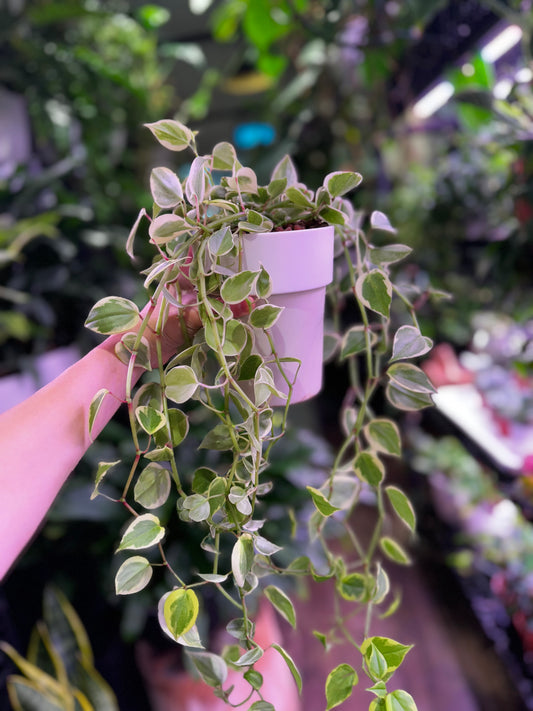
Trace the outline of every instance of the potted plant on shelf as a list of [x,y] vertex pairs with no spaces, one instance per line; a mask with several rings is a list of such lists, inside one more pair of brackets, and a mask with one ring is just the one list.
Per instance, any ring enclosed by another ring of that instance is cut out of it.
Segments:
[[[143,275],[151,299],[145,311],[123,297],[105,297],[91,309],[86,326],[101,334],[121,334],[116,356],[129,364],[126,403],[134,448],[119,498],[108,495],[106,485],[126,462],[100,462],[93,496],[107,496],[126,506],[132,516],[118,543],[120,562],[114,582],[118,595],[133,595],[150,586],[165,586],[159,605],[159,623],[166,634],[186,649],[191,666],[221,701],[258,711],[272,710],[267,685],[255,667],[266,651],[254,635],[253,602],[259,590],[283,619],[296,626],[296,612],[284,582],[292,576],[308,576],[316,580],[334,580],[338,595],[366,615],[365,638],[356,641],[340,618],[336,631],[314,633],[327,649],[338,638],[350,639],[355,658],[332,669],[324,689],[328,710],[347,700],[358,681],[357,666],[370,679],[371,711],[417,708],[408,691],[391,689],[390,680],[411,647],[369,632],[374,610],[393,607],[385,561],[408,565],[409,555],[390,533],[389,516],[398,518],[412,531],[415,526],[415,512],[405,493],[385,480],[385,460],[402,455],[398,426],[389,417],[373,415],[371,401],[381,384],[389,403],[403,411],[430,406],[433,387],[421,369],[409,361],[429,351],[432,343],[419,332],[411,291],[393,283],[390,266],[408,255],[411,249],[389,239],[396,233],[383,213],[373,212],[369,222],[370,234],[382,244],[374,245],[365,232],[365,219],[345,197],[362,179],[356,172],[331,172],[315,192],[301,183],[289,156],[278,163],[267,186],[260,186],[253,169],[241,165],[230,143],[218,143],[210,155],[198,155],[195,132],[175,120],[165,120],[147,125],[161,145],[173,151],[192,150],[194,157],[184,181],[166,166],[151,171],[152,215],[142,210],[127,241],[127,254],[133,256],[135,238],[144,219],[157,256]],[[346,364],[348,385],[338,423],[345,437],[321,486],[307,486],[314,511],[307,523],[308,538],[321,548],[320,560],[303,555],[288,563],[283,559],[283,543],[265,537],[262,500],[275,483],[269,480],[269,459],[287,426],[290,404],[313,396],[321,387],[322,331],[325,286],[334,277],[329,290],[332,330],[326,337],[326,356]],[[236,611],[226,628],[233,642],[220,653],[205,650],[202,632],[203,592],[214,588]],[[185,570],[172,552],[170,530],[173,518],[203,530],[202,548],[212,557],[209,570]],[[202,327],[192,336],[184,332],[186,346],[164,363],[160,336],[171,311],[181,313],[184,306],[196,308]],[[175,448],[187,445],[190,418],[211,421],[199,447],[213,456],[193,471],[177,470]],[[375,530],[363,541],[349,523],[364,494],[370,494],[377,511]],[[327,543],[331,523],[344,526],[351,553],[341,555]],[[286,665],[300,690],[302,681],[296,663],[279,643],[269,645]],[[88,413],[90,430],[96,429],[100,405],[113,393],[98,391]],[[242,672],[247,691],[244,695],[227,684],[228,668]],[[411,322],[392,327],[392,301],[403,307]],[[156,355],[150,352],[144,335],[149,327],[158,333]],[[147,371],[147,379],[135,390],[133,372],[138,366]]]

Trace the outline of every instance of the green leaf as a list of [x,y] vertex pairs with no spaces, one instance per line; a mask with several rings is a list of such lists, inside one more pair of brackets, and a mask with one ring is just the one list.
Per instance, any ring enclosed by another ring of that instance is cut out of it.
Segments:
[[272,291],[272,282],[270,276],[267,271],[263,268],[260,269],[255,288],[258,298],[267,298],[271,295]]
[[264,556],[270,556],[282,550],[282,547],[278,546],[262,536],[258,535],[255,538],[255,547],[257,552]]
[[401,565],[410,565],[411,561],[409,557],[402,547],[398,543],[388,536],[384,536],[379,541],[381,549],[389,559]]
[[195,393],[198,387],[198,382],[195,374],[192,368],[188,366],[182,365],[173,368],[165,374],[165,395],[174,402],[181,403],[185,402],[191,398]]
[[363,651],[369,674],[372,679],[376,680],[389,678],[390,674],[385,657],[377,647],[372,642],[365,648],[366,639],[361,649]]
[[208,175],[207,175],[209,159],[205,156],[196,156],[190,165],[188,175],[185,181],[185,193],[188,200],[191,205],[196,205],[202,203],[206,196]]
[[273,170],[271,177],[271,184],[275,181],[286,179],[286,186],[294,185],[298,180],[297,172],[294,164],[289,155],[285,155],[278,163]]
[[145,467],[138,478],[134,488],[134,499],[145,508],[150,509],[154,509],[160,507],[167,501],[171,488],[171,482],[168,470],[156,462],[152,462]]
[[131,229],[126,242],[125,249],[128,256],[133,260],[135,256],[133,250],[133,246],[136,235],[142,218],[146,216],[146,212],[144,208],[140,210],[138,215]]
[[421,393],[435,393],[436,390],[426,375],[423,370],[412,364],[406,363],[395,363],[388,368],[387,375],[392,381],[401,388],[412,392]]
[[374,211],[371,215],[370,220],[371,228],[395,234],[398,231],[391,225],[387,216],[382,212],[378,211]]
[[246,299],[251,293],[258,275],[258,271],[252,271],[246,270],[227,278],[221,288],[221,296],[225,303],[236,304]]
[[[115,352],[117,356],[124,364],[128,365],[133,354],[137,339],[137,333],[126,333],[115,346]],[[143,337],[135,352],[135,366],[143,368],[148,371],[152,370],[151,364],[150,345],[146,338]]]
[[360,184],[363,178],[360,174],[354,172],[340,171],[336,171],[328,174],[325,178],[323,183],[328,192],[333,198],[342,196],[354,189]]
[[228,670],[226,663],[223,658],[218,655],[208,652],[187,652],[188,656],[194,665],[204,682],[213,687],[221,686],[227,680]]
[[326,205],[320,209],[319,214],[322,220],[331,225],[344,225],[346,222],[346,215],[341,211],[335,208]]
[[422,393],[410,391],[391,381],[387,386],[386,391],[386,395],[389,401],[398,409],[408,411],[418,410],[433,405],[433,401],[428,393]]
[[292,186],[287,188],[285,193],[287,198],[296,205],[300,207],[309,208],[313,209],[315,206],[313,202],[309,198],[307,194],[299,187]]
[[180,122],[173,120],[162,120],[145,125],[152,133],[161,145],[170,150],[177,151],[182,151],[194,143],[194,134],[190,129]]
[[133,556],[124,561],[117,572],[115,578],[115,590],[117,595],[124,595],[136,593],[145,588],[151,579],[153,571],[152,567],[147,559],[141,556]]
[[[364,326],[353,326],[345,334],[342,340],[341,351],[341,359],[344,359],[348,357],[365,351],[367,346],[366,341],[366,330]],[[371,332],[370,331],[368,340],[370,346],[374,345],[377,340],[377,335]]]
[[237,162],[237,158],[234,146],[227,142],[220,142],[215,145],[212,152],[213,160],[212,165],[212,169],[215,170],[232,171]]
[[213,256],[222,256],[230,252],[234,245],[232,232],[228,227],[224,227],[214,232],[209,238],[208,243],[209,250]]
[[[272,230],[273,224],[271,220],[267,218],[262,214],[249,208],[246,212],[247,222],[257,228],[252,231],[269,233]],[[238,227],[242,227],[242,222],[240,222]]]
[[215,471],[207,467],[199,467],[194,473],[192,479],[192,489],[195,493],[202,494],[207,494],[210,486],[213,481],[217,476]]
[[244,587],[245,583],[246,577],[252,568],[254,557],[253,540],[251,535],[246,533],[240,535],[233,547],[231,557],[231,563],[232,571],[235,583],[240,588]]
[[338,592],[344,599],[354,601],[361,601],[366,597],[368,590],[367,577],[358,573],[352,573],[343,576],[338,580],[337,587]]
[[150,186],[153,199],[158,206],[164,209],[171,209],[178,205],[183,199],[183,192],[180,180],[174,172],[165,167],[157,167],[152,170],[150,177]]
[[[189,421],[187,415],[177,408],[169,408],[167,412],[168,416],[170,433],[171,433],[171,443],[173,447],[177,447],[184,440],[188,433],[189,429]],[[159,434],[167,434],[162,432]]]
[[258,368],[254,377],[254,394],[256,405],[261,405],[269,399],[271,395],[283,397],[283,394],[276,388],[271,369],[270,368],[262,366]]
[[197,573],[198,576],[203,580],[210,583],[219,584],[225,582],[228,578],[230,574],[207,574]]
[[136,550],[148,548],[158,543],[165,536],[165,529],[161,526],[158,518],[151,514],[144,514],[135,518],[127,528],[122,537],[121,541],[117,550],[122,550],[131,549]]
[[216,477],[210,484],[207,495],[210,507],[211,516],[224,505],[226,489],[226,480],[222,477]]
[[272,198],[274,198],[281,195],[287,186],[287,178],[278,178],[280,179],[275,179],[271,181],[267,187],[268,194]]
[[410,694],[402,690],[395,690],[387,695],[385,698],[385,705],[386,711],[417,711],[417,707],[413,698]]
[[348,664],[341,664],[330,672],[327,678],[325,688],[327,707],[327,711],[339,705],[352,695],[353,687],[358,683],[358,677],[354,668]]
[[211,430],[204,437],[198,448],[201,449],[211,449],[221,451],[232,449],[233,445],[233,441],[231,437],[229,427],[224,423],[219,423]]
[[255,628],[254,625],[249,618],[245,619],[241,617],[233,619],[226,625],[226,629],[229,634],[236,639],[244,643],[248,637],[253,637]]
[[386,572],[379,562],[377,564],[377,572],[375,578],[374,588],[372,592],[372,601],[376,604],[381,604],[389,593],[390,589],[390,581]]
[[89,433],[92,437],[92,432],[94,425],[96,419],[104,401],[106,396],[110,394],[109,390],[105,388],[100,389],[93,398],[89,407]]
[[243,324],[239,321],[235,319],[231,319],[226,323],[225,330],[225,335],[222,349],[225,355],[232,356],[239,355],[245,347],[247,342],[247,332]]
[[276,306],[269,304],[261,305],[254,308],[250,315],[250,324],[255,328],[267,329],[272,327],[277,321],[282,312],[284,307]]
[[294,661],[287,651],[282,647],[275,643],[271,645],[282,657],[287,665],[296,683],[298,690],[299,694],[301,694],[302,688],[302,680],[301,675]]
[[375,419],[365,426],[364,433],[367,440],[370,445],[375,451],[384,453],[393,456],[401,456],[401,437],[397,426],[393,421],[386,419]]
[[430,338],[422,336],[420,330],[414,326],[405,325],[399,328],[394,337],[391,362],[404,359],[418,357],[425,354],[432,348],[433,344]]
[[330,503],[323,493],[317,489],[310,486],[305,487],[310,493],[314,504],[318,511],[324,516],[328,517],[340,509]]
[[244,360],[241,366],[239,373],[239,380],[250,380],[254,378],[256,373],[258,369],[263,363],[263,358],[257,354],[253,354]]
[[392,286],[386,274],[376,268],[367,273],[360,276],[356,282],[356,293],[358,298],[364,306],[375,312],[380,314],[386,318],[389,318],[390,307],[392,299]]
[[247,711],[276,711],[275,707],[268,701],[255,701],[250,707]]
[[152,450],[144,453],[145,458],[151,461],[171,461],[173,457],[173,452],[171,448],[167,446],[162,446],[164,447],[159,447]]
[[210,515],[210,505],[208,499],[199,494],[193,494],[193,495],[186,497],[183,503],[183,507],[189,512],[189,516],[191,520],[198,522],[206,520]]
[[400,261],[409,255],[412,251],[411,247],[401,244],[393,244],[380,247],[374,247],[369,250],[370,261],[375,264],[380,265],[387,265]]
[[398,488],[392,485],[385,488],[385,490],[390,502],[398,516],[413,533],[416,528],[416,517],[415,512],[411,503],[407,496]]
[[[243,676],[246,681],[251,685],[253,689],[258,690],[262,688],[263,682],[263,676],[259,672],[254,669],[250,669],[245,672]],[[275,711],[274,707],[271,708]],[[269,703],[267,702],[261,702],[264,703]]]
[[264,593],[265,595],[278,612],[284,617],[295,630],[296,628],[296,616],[293,604],[288,596],[279,588],[273,585],[270,585],[265,588]]
[[249,666],[254,664],[263,656],[264,652],[260,647],[257,646],[247,651],[241,656],[237,659],[233,661],[233,664],[237,666]]
[[376,636],[365,639],[361,646],[361,651],[374,679],[377,680],[387,681],[402,663],[407,653],[412,649],[412,645],[404,645],[390,638]]
[[140,315],[139,310],[135,304],[126,298],[110,296],[99,300],[92,308],[85,322],[85,326],[91,330],[104,335],[116,334],[125,332],[135,327],[140,321]]
[[238,192],[244,193],[257,194],[258,186],[257,177],[253,169],[246,167],[241,167],[235,172],[234,177],[228,179],[228,185],[233,188]]
[[189,588],[180,588],[171,592],[166,599],[164,605],[164,619],[169,630],[176,639],[187,633],[195,624],[199,611],[199,604],[198,599],[194,591]]
[[164,413],[149,406],[138,406],[135,411],[135,415],[137,420],[145,432],[150,435],[153,434],[166,425],[166,419]]
[[252,512],[252,505],[249,496],[249,492],[241,486],[234,486],[231,487],[228,497],[229,501],[236,506],[237,510],[245,516],[249,516]]
[[95,476],[95,485],[90,497],[91,500],[95,499],[99,494],[99,487],[102,481],[110,469],[116,465],[120,463],[121,460],[117,460],[113,462],[100,462]]
[[190,231],[191,226],[186,219],[180,216],[172,214],[163,214],[154,218],[149,227],[149,234],[152,242],[159,245],[167,244],[178,237]]
[[381,681],[377,681],[372,687],[365,689],[368,691],[373,693],[380,698],[384,698],[387,694],[386,682]]
[[354,465],[355,470],[358,477],[373,487],[377,487],[384,479],[385,472],[383,464],[376,455],[368,451],[364,451],[357,455]]

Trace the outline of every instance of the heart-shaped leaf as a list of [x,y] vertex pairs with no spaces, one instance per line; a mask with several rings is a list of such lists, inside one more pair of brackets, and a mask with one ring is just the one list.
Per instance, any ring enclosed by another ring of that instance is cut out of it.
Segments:
[[392,299],[392,286],[386,274],[378,269],[374,269],[358,278],[356,284],[356,293],[363,305],[371,310],[380,314],[386,318],[389,318],[390,307]]
[[388,377],[397,385],[406,390],[418,393],[435,393],[436,390],[424,372],[415,365],[407,363],[396,363],[391,365],[387,372]]
[[131,301],[122,297],[110,296],[99,300],[92,308],[85,322],[86,327],[100,334],[106,335],[123,333],[132,329],[140,322],[140,315],[138,307]]
[[178,403],[183,403],[190,399],[195,393],[198,387],[198,382],[193,369],[189,366],[182,365],[171,369],[165,376],[165,393],[168,398]]
[[372,229],[375,229],[395,234],[398,231],[391,225],[387,216],[383,212],[375,211],[371,213],[370,222]]
[[174,120],[161,120],[156,122],[145,125],[157,139],[161,145],[170,150],[177,151],[182,151],[194,143],[194,134],[190,129],[179,122]]
[[265,595],[278,612],[284,617],[295,630],[296,628],[296,616],[293,604],[288,596],[279,588],[273,585],[270,585],[265,588],[264,593]]
[[412,358],[421,356],[428,352],[432,347],[433,343],[429,338],[422,336],[420,330],[414,326],[405,325],[399,328],[394,337],[391,362],[398,360]]
[[167,627],[176,639],[187,633],[192,628],[196,621],[199,611],[199,601],[194,591],[189,588],[180,588],[171,592],[166,599],[164,605],[164,617]]
[[165,167],[157,167],[152,170],[150,177],[150,184],[152,196],[155,203],[160,207],[164,209],[171,209],[178,205],[183,199],[183,192],[180,180],[174,172]]
[[115,577],[115,589],[117,595],[124,595],[136,593],[145,588],[152,576],[153,570],[148,560],[141,556],[134,556],[127,559],[120,567]]
[[324,180],[324,185],[329,193],[333,197],[339,197],[347,193],[359,185],[362,180],[362,176],[358,173],[346,171],[339,171],[328,174]]
[[167,501],[171,488],[171,482],[168,470],[156,462],[152,462],[144,468],[135,484],[134,491],[134,499],[145,508],[150,509],[155,509],[162,505]]
[[351,665],[345,663],[339,665],[329,673],[326,681],[325,690],[327,705],[326,711],[336,707],[350,697],[353,691],[353,687],[358,683],[358,676],[355,670]]
[[144,514],[135,518],[127,528],[123,535],[117,550],[124,550],[128,549],[137,550],[152,547],[162,540],[165,534],[165,529],[161,526],[158,518],[151,514]]

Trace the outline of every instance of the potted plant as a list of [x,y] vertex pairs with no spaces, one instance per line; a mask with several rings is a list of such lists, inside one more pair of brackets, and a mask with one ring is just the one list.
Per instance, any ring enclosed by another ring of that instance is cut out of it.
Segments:
[[[116,502],[128,508],[132,518],[120,537],[115,585],[118,595],[133,595],[151,585],[165,586],[159,605],[159,623],[166,634],[186,649],[191,665],[219,699],[257,711],[273,709],[261,675],[254,667],[266,652],[254,635],[253,592],[260,592],[286,621],[296,626],[295,608],[284,583],[290,576],[307,576],[317,581],[334,580],[338,595],[366,615],[365,638],[356,641],[340,618],[336,630],[314,633],[327,649],[338,638],[348,638],[354,647],[354,658],[330,671],[324,688],[328,710],[347,700],[358,681],[357,666],[370,678],[371,711],[417,708],[408,691],[391,689],[389,681],[411,647],[369,632],[375,610],[394,607],[385,563],[409,564],[409,555],[390,533],[389,516],[399,518],[411,532],[415,526],[414,509],[405,493],[385,480],[385,460],[402,455],[398,426],[385,415],[374,416],[370,401],[383,384],[389,404],[403,411],[429,406],[433,387],[421,369],[409,361],[429,351],[431,343],[419,330],[411,290],[392,283],[391,266],[409,254],[409,248],[391,241],[395,231],[384,214],[375,211],[368,222],[374,245],[365,232],[366,220],[345,197],[362,179],[356,172],[331,172],[315,192],[301,183],[289,156],[279,162],[266,186],[259,185],[254,170],[241,164],[231,143],[218,143],[210,155],[198,155],[195,132],[177,121],[164,120],[147,125],[161,145],[173,151],[191,150],[194,156],[185,180],[165,166],[151,171],[152,215],[142,209],[125,247],[134,255],[134,240],[144,219],[157,256],[143,275],[151,300],[142,313],[134,302],[121,297],[106,297],[93,306],[85,325],[101,334],[121,334],[116,356],[129,364],[126,402],[134,447],[131,461],[100,462],[93,496],[106,495],[106,482],[127,463],[127,474]],[[307,486],[314,511],[306,525],[309,537],[321,550],[320,560],[303,555],[290,562],[283,561],[283,543],[265,537],[261,501],[272,487],[268,468],[270,455],[287,427],[290,403],[314,395],[320,387],[324,287],[333,275],[329,290],[332,330],[326,337],[326,356],[345,363],[349,383],[338,422],[345,438],[321,486]],[[170,311],[185,308],[196,308],[202,326],[195,335],[183,334],[187,345],[165,364],[158,337],[156,367],[144,335],[148,327],[161,334]],[[202,635],[203,592],[212,588],[236,610],[226,629],[234,641],[220,653],[205,650]],[[212,556],[207,570],[183,570],[172,553],[170,529],[173,517],[205,531],[201,547]],[[191,419],[212,421],[198,448],[212,454],[211,463],[191,471],[177,470],[174,450],[186,442]],[[349,522],[358,504],[372,498],[377,512],[375,530],[363,540]],[[295,330],[311,323],[318,356],[288,340]],[[328,529],[341,524],[351,551],[343,556],[328,541]],[[278,653],[301,690],[301,678],[296,663],[281,645],[273,642],[271,653]],[[313,300],[314,317],[292,290],[300,266],[307,279],[301,289]],[[237,696],[226,683],[229,668],[242,672],[248,693]],[[113,393],[98,391],[88,412],[90,430],[96,429],[101,403]],[[403,306],[411,322],[392,327],[391,304]],[[138,366],[147,371],[147,379],[135,390],[133,372]],[[306,261],[321,253],[314,267]],[[319,271],[316,284],[307,278]]]

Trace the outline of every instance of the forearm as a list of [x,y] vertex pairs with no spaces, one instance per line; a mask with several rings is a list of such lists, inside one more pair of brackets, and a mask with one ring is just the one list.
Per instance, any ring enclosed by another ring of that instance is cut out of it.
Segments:
[[[114,354],[115,337],[110,337],[53,381],[16,407],[0,415],[0,434],[2,445],[0,452],[0,580],[33,535],[60,489],[91,443],[88,428],[88,414],[91,401],[98,390],[105,388],[111,392],[104,400],[92,434],[97,435],[113,415],[125,397],[127,367]],[[133,378],[138,379],[141,370],[136,370]]]

